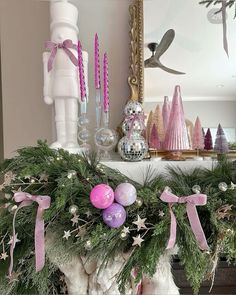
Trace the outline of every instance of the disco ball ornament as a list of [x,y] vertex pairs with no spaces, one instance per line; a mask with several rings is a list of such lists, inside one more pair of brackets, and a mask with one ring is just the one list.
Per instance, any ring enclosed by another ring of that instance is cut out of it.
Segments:
[[129,135],[127,134],[129,133],[131,128],[132,128],[132,133],[137,133],[135,134],[141,135],[142,132],[144,128],[143,129],[144,124],[142,124],[142,123],[139,119],[135,119],[133,123],[131,122],[133,121],[128,118],[126,118],[122,124],[122,130],[125,135]]
[[119,142],[118,147],[118,151],[122,159],[128,161],[134,162],[143,160],[144,157],[148,150],[148,146],[145,140],[142,136],[132,136],[129,138],[128,136],[124,136]]
[[143,115],[143,109],[142,104],[136,101],[130,100],[126,105],[124,111],[125,115],[128,116],[137,114],[138,115]]
[[102,159],[110,159],[109,151],[111,151],[115,146],[117,144],[118,138],[116,131],[112,129],[108,128],[104,127],[106,128],[100,128],[95,134],[95,143],[99,150]]

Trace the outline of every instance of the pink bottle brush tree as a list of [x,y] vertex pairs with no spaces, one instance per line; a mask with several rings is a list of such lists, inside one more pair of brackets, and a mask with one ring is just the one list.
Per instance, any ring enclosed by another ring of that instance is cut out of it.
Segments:
[[155,123],[152,127],[152,128],[149,140],[149,147],[155,149],[159,150],[161,147],[160,139],[159,138],[157,129]]
[[210,128],[208,128],[204,139],[204,149],[207,150],[212,150],[213,148],[212,134],[211,133]]
[[193,133],[193,149],[196,149],[197,151],[197,156],[199,156],[199,150],[203,150],[204,148],[204,137],[203,135],[201,123],[199,118],[198,116],[195,122]]
[[171,105],[169,101],[169,100],[168,96],[165,96],[164,99],[164,101],[162,109],[163,122],[164,126],[164,130],[166,131],[168,127],[169,117],[170,117]]
[[189,148],[189,143],[187,131],[184,114],[180,86],[176,86],[175,89],[173,98],[172,103],[170,116],[166,133],[165,141],[165,145],[164,145],[166,150],[174,152],[173,154],[172,152],[173,157],[171,156],[170,155],[169,159],[174,160],[184,160],[181,156],[181,151],[184,150],[188,150]]
[[220,123],[218,126],[215,142],[214,147],[214,151],[217,153],[218,157],[219,160],[223,160],[228,152],[229,151],[228,144],[225,134],[221,125]]

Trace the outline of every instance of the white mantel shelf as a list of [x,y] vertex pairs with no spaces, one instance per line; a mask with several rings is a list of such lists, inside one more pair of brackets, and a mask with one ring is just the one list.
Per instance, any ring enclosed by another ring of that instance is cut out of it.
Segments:
[[181,168],[183,170],[191,170],[195,168],[200,167],[204,168],[211,169],[217,164],[217,160],[206,160],[198,161],[194,160],[178,161],[164,161],[145,160],[138,162],[128,162],[120,160],[116,155],[113,161],[102,161],[101,163],[113,169],[119,170],[120,172],[128,177],[134,181],[139,182],[137,183],[143,184],[146,175],[149,169],[154,172],[154,177],[157,175],[163,175],[163,173],[167,173],[167,167],[172,166]]

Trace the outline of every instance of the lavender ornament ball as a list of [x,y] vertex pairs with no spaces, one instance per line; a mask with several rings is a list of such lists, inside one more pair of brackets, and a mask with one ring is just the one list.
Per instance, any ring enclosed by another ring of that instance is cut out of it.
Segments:
[[105,184],[98,184],[100,185],[96,185],[92,190],[90,194],[90,200],[93,206],[99,209],[105,209],[107,208],[113,203],[114,199],[114,194],[113,189],[109,186]]
[[118,228],[123,225],[126,219],[126,212],[124,208],[120,204],[114,203],[111,206],[104,210],[103,211],[103,220],[105,224],[112,228]]
[[120,183],[122,184],[118,185],[115,191],[115,201],[123,206],[129,206],[133,204],[136,200],[137,198],[137,194],[136,189],[132,184],[128,183]]

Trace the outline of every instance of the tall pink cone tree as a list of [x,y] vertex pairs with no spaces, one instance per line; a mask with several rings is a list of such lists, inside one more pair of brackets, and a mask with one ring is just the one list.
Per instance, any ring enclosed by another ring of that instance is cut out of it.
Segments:
[[164,101],[162,109],[162,113],[163,119],[164,128],[165,132],[167,130],[170,114],[171,108],[171,104],[170,104],[168,96],[165,96],[164,99]]
[[157,129],[155,123],[152,127],[151,133],[149,139],[149,147],[155,149],[159,149],[161,148],[161,144],[159,138]]
[[165,133],[163,121],[162,113],[160,105],[158,104],[156,107],[155,112],[153,114],[152,123],[152,127],[155,123],[157,129],[159,138],[161,142],[163,142],[165,137]]
[[196,118],[194,129],[193,132],[193,149],[200,150],[204,149],[204,137],[203,135],[201,123],[199,117]]
[[151,133],[151,127],[153,115],[153,111],[151,111],[148,116],[147,122],[146,125],[146,137],[145,135],[147,142],[149,139],[149,137]]
[[189,149],[189,143],[186,125],[184,115],[183,104],[182,102],[180,86],[175,86],[174,96],[173,97],[170,116],[168,126],[166,133],[165,144],[165,149],[171,151],[179,151],[187,149]]

